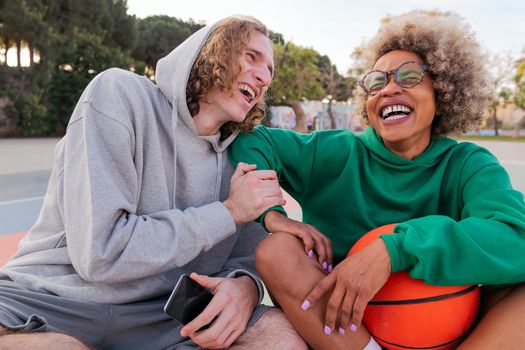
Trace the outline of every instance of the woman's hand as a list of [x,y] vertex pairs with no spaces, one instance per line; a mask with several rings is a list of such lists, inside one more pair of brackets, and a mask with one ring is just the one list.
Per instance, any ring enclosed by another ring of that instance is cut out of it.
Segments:
[[[235,278],[231,278],[209,277],[192,273],[190,277],[204,287],[211,289],[214,296],[203,312],[181,329],[180,334],[191,338],[193,342],[203,348],[216,349],[221,349],[228,348],[244,331],[251,315],[257,303],[258,297],[258,291],[255,283],[249,276],[242,276]],[[209,328],[201,331],[197,330],[213,321]]]
[[344,334],[349,324],[351,330],[355,332],[361,323],[364,312],[368,302],[386,282],[390,275],[391,271],[390,256],[383,240],[378,238],[371,244],[354,254],[346,258],[334,268],[333,272],[327,275],[307,296],[301,307],[304,311],[319,301],[323,295],[333,290],[328,301],[325,317],[325,334],[330,334],[338,324],[338,332]]
[[314,253],[316,254],[320,265],[328,272],[332,272],[333,253],[331,240],[324,235],[313,226],[285,217],[282,213],[275,211],[271,211],[265,216],[264,220],[265,226],[269,232],[285,232],[297,237],[303,241],[305,253],[310,257],[314,258]]

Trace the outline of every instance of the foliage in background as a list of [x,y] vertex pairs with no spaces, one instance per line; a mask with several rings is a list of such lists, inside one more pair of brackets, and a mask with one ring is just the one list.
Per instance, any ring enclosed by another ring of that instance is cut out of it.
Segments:
[[509,55],[505,56],[497,55],[491,55],[488,59],[488,69],[489,77],[488,81],[493,92],[490,100],[488,104],[488,108],[491,115],[491,122],[496,136],[499,135],[498,129],[501,122],[497,117],[498,107],[506,107],[510,99],[510,91],[506,85],[511,79],[513,67],[512,62],[512,57]]
[[525,56],[517,61],[516,70],[516,74],[514,77],[515,87],[514,98],[514,102],[517,107],[521,109],[524,113],[520,120],[517,123],[515,128],[516,132],[515,131],[515,136],[519,135],[519,132],[522,127],[525,126]]
[[324,55],[323,56],[319,56],[318,65],[321,75],[321,83],[325,92],[325,96],[328,101],[328,116],[329,116],[332,130],[336,128],[336,122],[332,110],[333,101],[345,102],[352,96],[352,91],[357,83],[357,79],[351,76],[345,77],[338,72],[336,66],[332,64],[328,56]]
[[[127,14],[127,0],[0,0],[0,51],[7,55],[7,49],[17,50],[17,67],[7,67],[7,56],[3,57],[3,64],[0,68],[0,99],[9,101],[8,106],[0,106],[0,120],[4,112],[15,125],[13,133],[17,135],[39,136],[63,134],[75,105],[86,86],[95,75],[110,67],[121,67],[153,78],[157,60],[167,54],[203,25],[192,20],[186,21],[167,16],[153,16],[141,19]],[[303,100],[319,100],[327,98],[331,105],[332,101],[346,101],[356,80],[342,76],[326,55],[322,56],[313,49],[301,47],[285,40],[282,34],[271,31],[270,35],[275,51],[276,71],[270,94],[270,103],[288,105],[294,108],[298,121],[296,130],[306,132],[305,117],[299,102]],[[21,67],[21,53],[24,48],[30,52],[30,67]]]
[[196,23],[191,20],[187,22],[171,17],[163,15],[164,16],[151,16],[139,21],[138,28],[139,37],[138,38],[138,43],[134,49],[133,56],[138,60],[145,62],[149,74],[153,76],[157,61],[168,53],[174,48],[180,44],[188,37],[204,25],[201,23]]
[[[91,1],[71,0],[2,0],[0,4],[0,35],[4,52],[14,43],[18,55],[16,72],[8,68],[4,86],[0,86],[0,94],[9,97],[11,102],[4,111],[15,122],[17,134],[34,136],[62,134],[73,109],[82,91],[94,75],[111,66],[129,69],[134,61],[129,51],[135,46],[137,35],[135,18],[127,15],[127,6],[125,0],[95,0]],[[27,47],[30,53],[31,62],[29,67],[22,68],[20,60],[21,47]],[[35,56],[39,56],[39,63],[33,62]],[[4,65],[8,65],[5,58]]]
[[305,114],[300,104],[301,100],[320,100],[325,96],[325,92],[322,87],[321,80],[321,73],[318,66],[319,54],[313,49],[301,47],[290,42],[283,44],[273,44],[275,72],[274,79],[269,89],[270,104],[290,106],[295,112],[297,124],[295,130],[302,132],[307,132]]
[[516,87],[514,101],[517,106],[522,109],[525,109],[525,57],[517,62],[516,73],[514,80],[516,84]]
[[[14,134],[34,136],[55,135],[63,134],[74,107],[82,92],[93,77],[107,68],[116,67],[133,70],[138,74],[145,74],[147,70],[151,73],[158,58],[164,56],[191,34],[202,26],[191,21],[187,22],[166,16],[156,16],[142,20],[127,14],[127,0],[0,0],[0,47],[5,54],[9,47],[17,51],[17,68],[7,67],[7,57],[3,57],[4,66],[0,72],[0,97],[7,97],[10,102],[3,110],[15,124]],[[22,67],[20,56],[23,47],[29,49],[31,61],[29,67]]]

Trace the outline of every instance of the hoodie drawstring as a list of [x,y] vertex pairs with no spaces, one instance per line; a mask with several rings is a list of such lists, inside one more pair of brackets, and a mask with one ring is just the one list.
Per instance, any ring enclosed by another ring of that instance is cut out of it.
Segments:
[[220,198],[220,194],[222,175],[222,158],[223,152],[218,152],[217,155],[217,175],[215,193],[215,199],[217,202]]

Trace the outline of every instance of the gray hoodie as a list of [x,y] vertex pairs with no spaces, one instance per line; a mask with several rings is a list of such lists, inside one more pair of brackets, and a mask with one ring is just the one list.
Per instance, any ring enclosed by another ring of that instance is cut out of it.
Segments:
[[[83,93],[72,115],[66,134],[56,147],[54,165],[44,203],[37,222],[22,241],[16,254],[0,271],[0,278],[9,278],[28,287],[73,299],[101,303],[126,303],[148,299],[169,293],[180,275],[191,271],[214,276],[235,276],[240,273],[254,273],[254,248],[267,234],[258,224],[252,223],[238,228],[222,201],[227,198],[233,169],[227,158],[227,148],[237,134],[220,141],[219,135],[203,137],[197,135],[196,127],[186,105],[186,85],[193,62],[214,26],[208,26],[198,31],[157,64],[156,85],[148,79],[120,69],[110,69],[95,77]],[[258,283],[260,299],[263,295],[260,280],[252,275]]]

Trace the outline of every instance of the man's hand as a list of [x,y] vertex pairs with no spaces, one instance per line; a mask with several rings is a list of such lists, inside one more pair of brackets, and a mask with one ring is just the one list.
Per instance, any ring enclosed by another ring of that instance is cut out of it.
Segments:
[[232,215],[236,224],[243,224],[254,220],[260,216],[263,212],[273,206],[282,205],[286,203],[283,197],[277,178],[275,171],[271,170],[255,170],[257,165],[251,164],[239,163],[231,179],[230,192],[228,197],[223,203]]
[[332,244],[331,240],[324,235],[313,226],[285,217],[281,212],[271,211],[265,216],[264,221],[265,226],[269,232],[286,232],[302,240],[305,252],[308,256],[314,258],[314,253],[316,253],[319,263],[326,271],[331,272],[333,259]]
[[333,269],[306,297],[301,307],[305,310],[322,298],[323,295],[333,290],[328,301],[325,317],[325,333],[330,334],[336,326],[340,326],[339,333],[344,332],[350,324],[350,330],[355,332],[360,325],[364,312],[368,302],[386,282],[391,273],[390,256],[383,240],[378,238],[371,244],[354,254],[346,258]]
[[[258,291],[254,281],[249,276],[241,276],[237,278],[217,278],[209,277],[192,273],[190,277],[201,285],[212,290],[214,297],[202,313],[181,329],[180,334],[191,338],[193,342],[203,348],[212,349],[221,349],[228,348],[242,333],[246,328],[247,323],[258,301]],[[215,317],[216,319],[208,329],[197,332],[197,330],[211,322]]]

